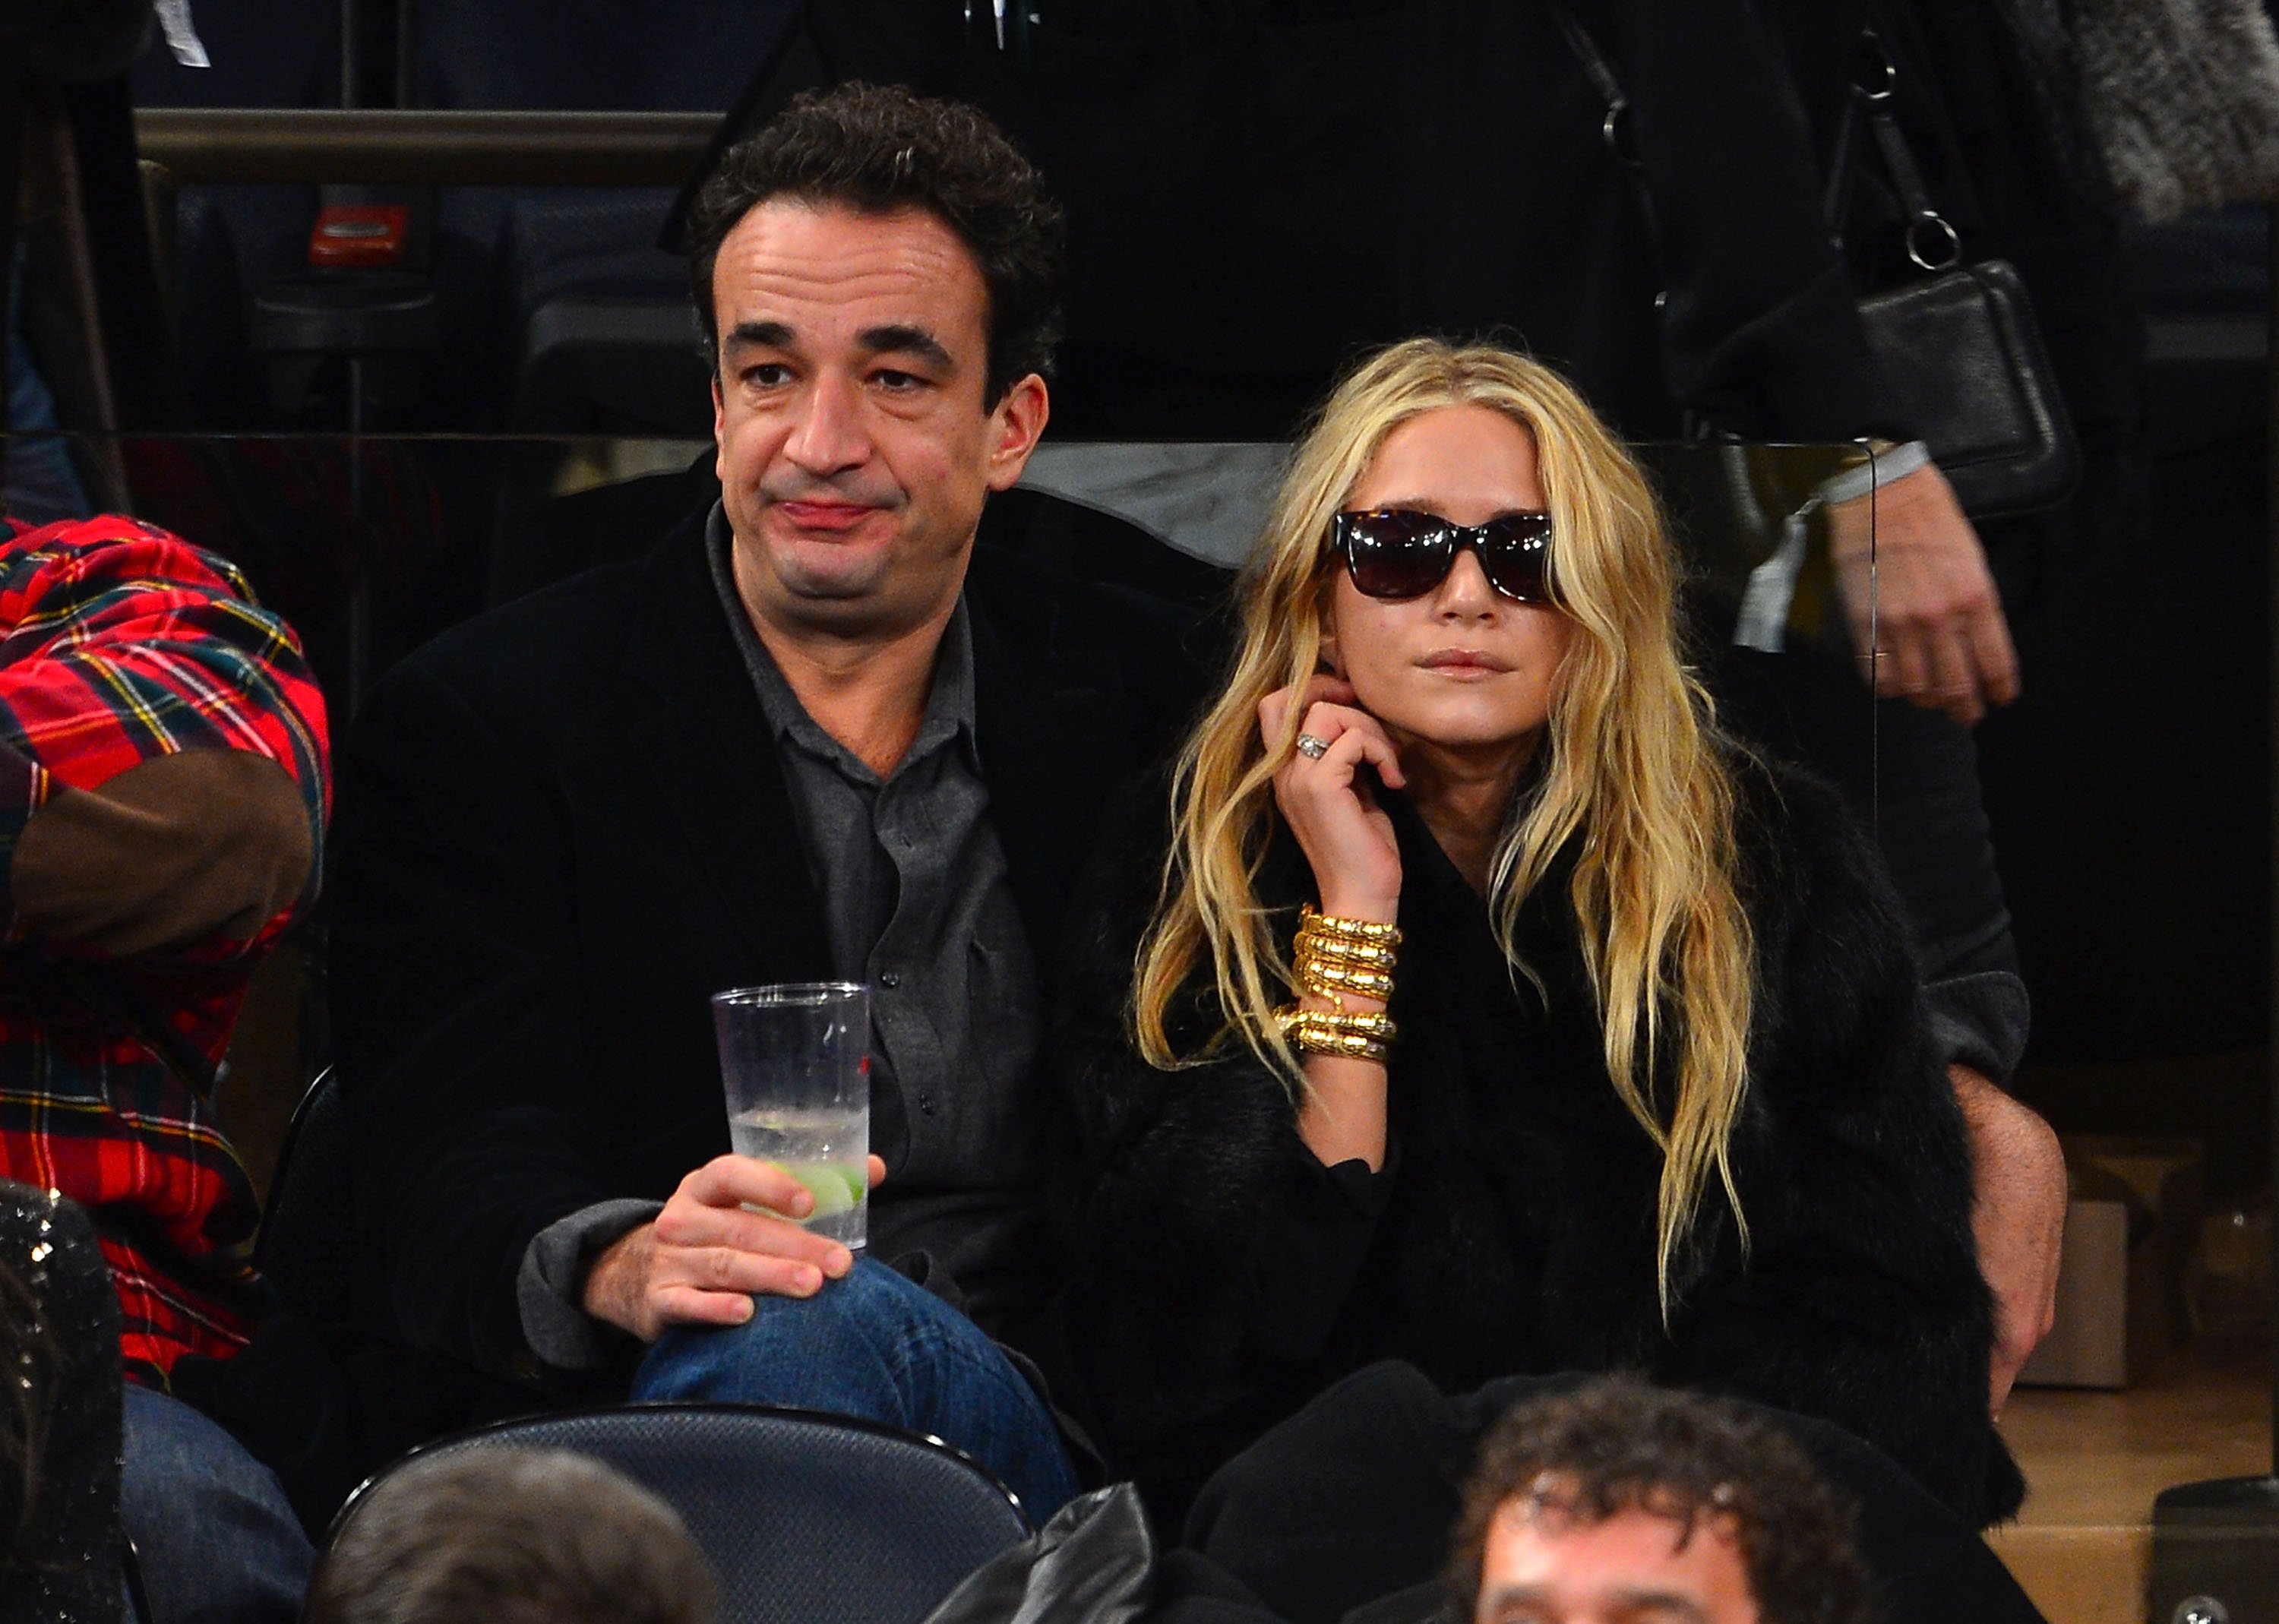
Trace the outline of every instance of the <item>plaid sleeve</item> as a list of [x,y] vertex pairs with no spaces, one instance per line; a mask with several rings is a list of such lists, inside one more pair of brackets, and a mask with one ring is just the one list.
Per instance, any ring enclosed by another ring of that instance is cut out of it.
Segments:
[[[250,752],[278,763],[299,790],[313,840],[320,838],[328,802],[326,718],[322,697],[295,634],[280,619],[258,607],[234,565],[134,519],[106,517],[31,529],[19,528],[0,548],[0,887],[27,822],[61,787],[92,791],[139,763],[179,752],[219,749]],[[301,895],[238,951],[257,950],[313,899],[321,874],[313,864]]]

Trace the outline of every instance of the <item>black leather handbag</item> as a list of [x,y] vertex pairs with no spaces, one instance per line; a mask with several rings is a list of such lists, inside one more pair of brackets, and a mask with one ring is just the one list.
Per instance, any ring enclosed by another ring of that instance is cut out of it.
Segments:
[[[1830,167],[1826,213],[1831,237],[1839,241],[1863,154],[1861,132],[1870,134],[1906,215],[1906,253],[1922,278],[1860,299],[1860,316],[1895,419],[1913,425],[1974,519],[2026,513],[2057,505],[2070,496],[2081,472],[2079,444],[2053,377],[2025,287],[2012,265],[1999,258],[1965,264],[1958,233],[1930,203],[1918,167],[1891,110],[1897,70],[1870,34]],[[1553,4],[1562,32],[1608,109],[1605,126],[1608,144],[1635,175],[1637,162],[1623,139],[1628,102],[1610,65],[1566,7]],[[1635,188],[1654,239],[1650,203],[1642,185]]]
[[1831,164],[1826,213],[1831,233],[1839,238],[1861,160],[1861,127],[1870,134],[1906,217],[1905,256],[1923,277],[1861,300],[1862,323],[1898,418],[1915,425],[1967,514],[1980,518],[2030,512],[2057,505],[2071,495],[2082,471],[2078,443],[2051,368],[2026,289],[2013,266],[2000,258],[1965,263],[1959,235],[1932,204],[1891,104],[1898,73],[1873,34],[1868,35]]
[[1940,269],[1923,280],[1862,299],[1860,312],[1898,417],[1921,425],[1922,438],[1966,513],[1979,518],[2030,512],[2056,505],[2069,497],[2080,475],[2080,453],[2064,403],[2055,388],[2026,291],[2009,263],[1992,259]]

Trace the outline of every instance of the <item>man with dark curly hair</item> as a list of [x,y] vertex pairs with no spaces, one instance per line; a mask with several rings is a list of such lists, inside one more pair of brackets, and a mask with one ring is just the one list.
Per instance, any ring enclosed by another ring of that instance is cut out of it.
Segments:
[[[798,1404],[940,1435],[994,1467],[1041,1518],[1076,1487],[1048,1409],[1007,1356],[1051,1287],[1052,1248],[1040,1230],[1036,1053],[1074,875],[1110,788],[1156,755],[1193,690],[1176,663],[1178,617],[974,546],[985,500],[1015,484],[1047,421],[1063,230],[1036,171],[971,107],[853,84],[802,98],[724,160],[692,215],[690,272],[711,379],[722,498],[638,563],[595,570],[473,621],[406,660],[373,693],[350,744],[341,801],[334,956],[343,1092],[365,1149],[358,1185],[367,1323],[436,1375],[388,1444],[469,1418],[435,1390],[460,1375],[515,1383],[490,1409],[615,1395]],[[774,1164],[732,1154],[707,996],[736,986],[828,979],[870,984],[873,1170],[868,1256],[800,1226],[814,1198]]]
[[1708,1398],[1649,1387],[1634,1380],[1606,1379],[1519,1405],[1488,1434],[1468,1485],[1449,1570],[1449,1586],[1473,1624],[1582,1624],[1607,1619],[1672,1624],[1870,1624],[1869,1588],[1853,1539],[1854,1514],[1795,1444],[1761,1415]]
[[[1867,1619],[1961,1624],[2041,1624],[2041,1614],[1982,1537],[1892,1460],[1830,1422],[1725,1397],[1645,1388],[1633,1378],[1511,1376],[1461,1396],[1443,1393],[1416,1366],[1387,1360],[1349,1375],[1219,1470],[1200,1493],[1183,1529],[1183,1549],[1291,1624],[1579,1624],[1593,1613],[1553,1606],[1538,1582],[1500,1559],[1530,1555],[1580,1574],[1585,1559],[1619,1553],[1634,1570],[1725,1553],[1762,1624],[1867,1624]],[[1607,1616],[1633,1624],[1677,1624],[1677,1614],[1617,1607]],[[1491,1554],[1489,1537],[1509,1507],[1512,1530],[1535,1536]],[[1789,1598],[1824,1587],[1828,1610],[1797,1612]],[[1834,1495],[1814,1503],[1806,1488],[1816,1476]],[[1829,1553],[1845,1544],[1857,1549],[1856,1567]],[[1769,1456],[1810,1462],[1801,1477]]]

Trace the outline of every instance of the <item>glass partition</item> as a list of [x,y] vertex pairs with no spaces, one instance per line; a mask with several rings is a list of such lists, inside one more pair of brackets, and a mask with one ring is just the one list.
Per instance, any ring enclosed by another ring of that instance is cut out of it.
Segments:
[[[128,512],[229,558],[300,633],[332,705],[336,741],[372,684],[411,648],[487,608],[590,566],[637,556],[717,495],[710,442],[656,439],[304,434],[105,436],[20,433],[5,444],[18,517],[35,520],[99,507]],[[1873,593],[1872,568],[1836,571],[1811,494],[1830,471],[1861,455],[1853,448],[1678,444],[1643,447],[1641,454],[1669,507],[1683,564],[1683,603],[1696,657],[1729,724],[1773,754],[1811,762],[1837,780],[1893,852],[1897,867],[1986,875],[1982,825],[1941,845],[1924,816],[1938,797],[1894,792],[1893,773],[1954,777],[1954,762],[1890,744],[1920,728],[1919,715],[1872,702],[1851,651],[1845,594]],[[1021,487],[991,502],[984,539],[1054,567],[1204,607],[1218,601],[1261,525],[1285,456],[1281,446],[1047,444]],[[232,1126],[258,1167],[326,1043],[321,922],[265,980],[280,985],[272,1008],[257,998],[242,1033],[234,1076],[243,1099]],[[1937,876],[1902,885],[1912,898],[1937,893]]]
[[[236,561],[263,599],[299,628],[335,705],[349,709],[375,678],[418,643],[494,604],[594,564],[635,555],[717,494],[710,442],[657,439],[305,434],[103,436],[20,433],[7,442],[19,517],[30,521],[99,507],[127,510]],[[1738,673],[1734,715],[1749,725],[1844,734],[1842,777],[1872,808],[1877,719],[1852,649],[1874,609],[1873,543],[1833,563],[1816,487],[1836,470],[1864,460],[1860,448],[1688,443],[1638,448],[1667,506],[1683,565],[1684,604],[1698,658],[1719,691]],[[1261,525],[1284,455],[1277,445],[1111,445],[1047,442],[1019,489],[991,504],[983,539],[1059,567],[1204,604],[1216,596]]]

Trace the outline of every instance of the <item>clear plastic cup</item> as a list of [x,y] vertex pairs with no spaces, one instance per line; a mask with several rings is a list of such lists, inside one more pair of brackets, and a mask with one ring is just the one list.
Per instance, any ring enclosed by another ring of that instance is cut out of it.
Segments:
[[719,992],[711,997],[733,1150],[773,1163],[798,1179],[814,1196],[814,1207],[804,1226],[857,1250],[865,1245],[867,1204],[869,987],[854,983],[802,983],[750,987]]

